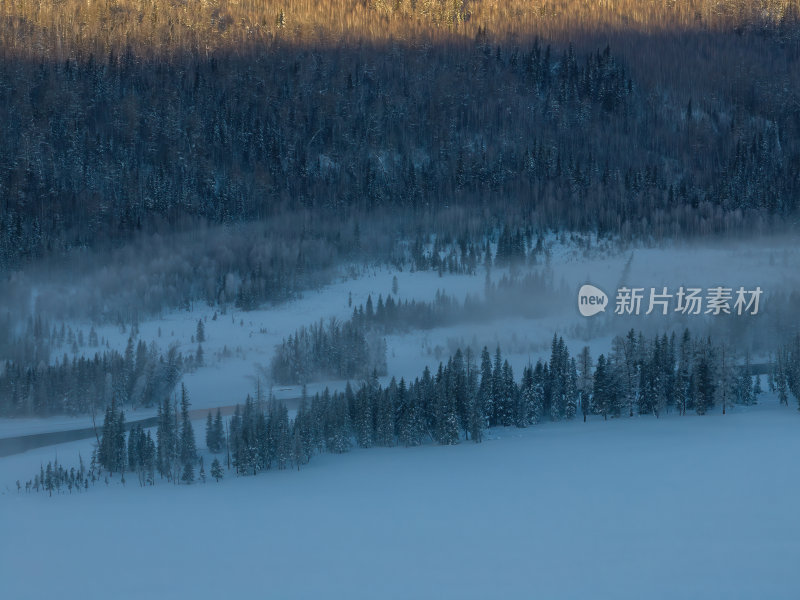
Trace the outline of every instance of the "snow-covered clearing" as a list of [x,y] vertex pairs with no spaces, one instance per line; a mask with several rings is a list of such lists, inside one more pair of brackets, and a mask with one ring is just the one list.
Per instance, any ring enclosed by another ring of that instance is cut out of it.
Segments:
[[[10,475],[53,457],[53,447],[0,460],[0,518],[3,595],[9,598],[215,598],[257,594],[260,598],[726,598],[796,598],[800,595],[797,457],[800,453],[800,414],[769,399],[750,409],[705,416],[625,419],[540,425],[526,430],[498,429],[480,445],[357,450],[343,456],[319,455],[302,471],[273,472],[186,487],[160,483],[154,488],[99,484],[86,493],[48,497],[5,489]],[[71,460],[83,442],[58,447],[59,459]]]

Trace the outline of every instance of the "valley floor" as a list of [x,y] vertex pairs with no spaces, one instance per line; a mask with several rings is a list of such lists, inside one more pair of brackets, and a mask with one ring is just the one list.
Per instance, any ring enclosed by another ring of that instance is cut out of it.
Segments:
[[[160,483],[154,488],[100,484],[79,495],[20,494],[6,486],[12,474],[52,457],[53,447],[0,460],[0,531],[4,597],[15,598],[349,598],[797,598],[800,592],[797,558],[800,548],[797,459],[800,454],[800,413],[767,397],[756,407],[700,417],[694,415],[546,424],[527,429],[495,429],[483,444],[360,450],[341,456],[319,455],[302,471],[273,472],[186,487]],[[58,450],[65,462],[72,462],[82,442]]]

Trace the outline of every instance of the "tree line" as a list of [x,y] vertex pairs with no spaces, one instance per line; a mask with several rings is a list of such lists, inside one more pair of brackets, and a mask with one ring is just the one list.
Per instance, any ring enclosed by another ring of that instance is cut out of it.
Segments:
[[[123,354],[114,349],[96,353],[92,356],[64,356],[49,363],[40,360],[27,362],[6,361],[0,373],[0,416],[31,416],[44,417],[61,414],[85,414],[103,410],[114,401],[119,405],[132,406],[153,406],[172,393],[187,363],[175,346],[171,346],[163,355],[153,342],[148,346],[143,340],[136,341],[131,336]],[[187,364],[194,364],[192,358]]]
[[[297,384],[334,377],[341,379],[366,379],[375,371],[380,375],[386,375],[386,345],[382,335],[414,329],[426,329],[514,314],[540,317],[547,306],[559,303],[545,302],[566,296],[567,291],[554,287],[552,270],[546,269],[521,276],[504,274],[496,283],[487,275],[484,300],[467,295],[462,302],[438,289],[432,301],[398,300],[391,294],[379,294],[376,302],[368,295],[366,302],[355,307],[350,319],[343,322],[333,319],[303,327],[277,345],[271,365],[272,380],[278,384]],[[519,260],[526,260],[524,248]]]
[[777,351],[769,377],[769,387],[771,391],[777,392],[780,402],[787,405],[790,393],[795,399],[800,399],[800,333],[797,333],[789,342],[785,344]]
[[271,374],[274,382],[280,384],[290,384],[305,383],[312,380],[329,378],[350,379],[364,378],[374,371],[381,375],[386,374],[386,341],[367,329],[358,321],[349,320],[344,322],[331,318],[326,324],[322,320],[309,326],[304,326],[277,345],[271,364]]
[[[394,378],[384,387],[375,374],[355,388],[348,383],[343,392],[325,390],[308,398],[304,393],[293,419],[282,402],[264,398],[261,389],[237,408],[226,423],[219,412],[207,415],[205,437],[207,450],[214,455],[210,475],[219,482],[227,468],[242,476],[272,469],[300,468],[321,452],[342,454],[354,447],[416,446],[427,443],[450,445],[469,440],[480,443],[488,429],[496,427],[527,427],[547,422],[602,416],[603,420],[649,414],[658,417],[667,412],[705,414],[719,406],[724,414],[733,405],[755,405],[761,392],[760,378],[752,375],[749,358],[741,365],[724,343],[715,343],[709,338],[696,338],[686,329],[681,336],[661,334],[649,338],[632,330],[613,339],[611,349],[593,360],[588,346],[572,357],[562,337],[553,335],[549,360],[526,365],[519,381],[498,347],[493,356],[485,346],[477,359],[469,348],[457,351],[434,372],[427,368],[411,382]],[[107,409],[102,438],[93,454],[90,468],[67,469],[51,463],[25,485],[26,490],[53,492],[55,486],[83,489],[115,473],[136,472],[140,485],[155,485],[156,477],[184,485],[207,479],[189,415],[188,391],[182,386],[179,407],[168,400],[160,404],[156,438],[136,426],[124,437],[124,415],[115,402]],[[800,405],[796,382],[800,367],[800,338],[787,347],[769,379],[771,391],[779,392],[784,383]]]

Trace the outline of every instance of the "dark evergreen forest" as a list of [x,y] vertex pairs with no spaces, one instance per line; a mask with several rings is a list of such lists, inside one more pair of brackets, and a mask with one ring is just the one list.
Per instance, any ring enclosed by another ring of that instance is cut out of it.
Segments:
[[[374,228],[390,214],[402,216],[402,227],[383,230],[391,239],[419,228],[481,235],[511,220],[525,226],[620,234],[626,238],[764,231],[795,223],[800,176],[797,4],[791,0],[760,7],[700,0],[643,9],[638,25],[620,32],[615,8],[511,2],[497,11],[479,1],[297,2],[290,8],[250,2],[207,2],[186,13],[178,2],[64,1],[50,6],[4,3],[0,40],[0,270],[16,269],[37,258],[121,245],[140,236],[194,231],[213,224],[293,222],[256,265],[240,257],[226,263],[238,277],[284,295],[304,270],[320,268],[318,260],[306,260],[309,238],[340,255],[359,250],[359,240],[351,236],[355,220]],[[347,240],[319,224],[332,219]],[[714,58],[712,67],[700,59],[701,50]],[[568,14],[579,25],[567,28]]]

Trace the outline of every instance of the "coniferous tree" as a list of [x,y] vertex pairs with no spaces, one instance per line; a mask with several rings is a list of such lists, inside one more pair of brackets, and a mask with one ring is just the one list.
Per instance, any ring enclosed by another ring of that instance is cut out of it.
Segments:
[[519,388],[518,400],[516,404],[514,421],[517,427],[527,427],[533,423],[529,415],[529,406],[533,401],[533,366],[529,363],[523,370],[522,379]]
[[176,423],[176,416],[169,398],[165,398],[160,405],[159,409],[157,431],[157,466],[160,476],[168,479],[172,479],[176,462],[178,457],[178,439]]
[[225,446],[225,435],[223,421],[220,408],[218,408],[215,416],[213,429],[214,431],[214,437],[216,452],[220,452]]
[[761,384],[761,379],[760,375],[755,375],[753,379],[754,379],[752,391],[752,401],[753,405],[758,403],[758,398],[761,394],[763,392]]
[[224,476],[224,472],[222,466],[217,457],[216,456],[212,462],[210,474],[218,483]]
[[97,451],[97,461],[100,466],[110,471],[114,466],[114,450],[113,446],[114,438],[115,417],[113,411],[114,404],[106,407],[102,431],[102,436]]
[[594,375],[593,388],[593,404],[599,414],[603,416],[604,420],[607,420],[609,411],[610,400],[609,397],[607,364],[604,354],[598,355],[597,363]]
[[498,409],[498,424],[504,426],[511,426],[514,422],[514,408],[517,403],[518,390],[513,375],[513,370],[508,360],[504,360],[502,369],[501,380],[501,393],[497,403]]
[[98,461],[100,465],[111,473],[118,472],[123,473],[127,465],[124,411],[117,409],[116,396],[106,410],[102,434],[98,452]]
[[715,390],[712,359],[710,351],[705,343],[700,350],[696,360],[695,375],[695,384],[694,403],[697,414],[701,415],[705,414],[713,407]]
[[498,344],[495,353],[491,381],[491,399],[492,411],[489,418],[489,427],[499,426],[504,407],[502,406],[504,391],[504,384],[502,366],[502,357],[500,349]]
[[[183,384],[181,386],[181,416],[180,447],[179,454],[181,463],[184,465],[184,474],[186,474],[186,465],[190,463],[194,464],[197,460],[196,442],[192,424],[190,419],[189,410],[190,403],[187,390]],[[193,479],[193,466],[192,467],[192,481]]]
[[[387,390],[382,390],[377,383],[377,374],[373,372],[373,379],[374,383],[371,390],[372,402],[373,403],[372,410],[374,422],[374,427],[373,440],[376,446],[393,446],[395,425],[394,422],[394,412],[390,397]],[[391,385],[396,385],[394,378]]]
[[487,347],[484,347],[481,354],[480,381],[478,392],[478,402],[484,417],[484,427],[491,427],[494,421],[494,393],[493,372],[491,358]]
[[287,408],[284,404],[273,401],[270,411],[270,436],[274,449],[273,453],[276,466],[279,470],[285,469],[289,466],[291,458],[291,442]]
[[435,379],[434,394],[434,404],[435,438],[438,443],[444,445],[452,445],[459,443],[459,426],[454,397],[448,393],[450,374],[448,370],[440,363]]
[[353,393],[348,381],[346,389],[346,394],[353,397],[352,425],[353,424],[356,442],[360,448],[370,448],[373,444],[373,436],[374,432],[373,417],[373,403],[371,399],[370,387],[364,386],[355,393]]
[[141,450],[143,443],[144,434],[140,424],[131,429],[128,435],[128,447],[127,451],[128,463],[128,470],[132,472],[137,471],[141,463]]
[[195,338],[199,345],[206,341],[205,330],[204,324],[202,319],[198,319]]
[[188,485],[192,484],[195,480],[194,467],[194,462],[187,462],[183,464],[183,469],[181,477],[181,481]]
[[691,357],[692,353],[691,344],[691,337],[688,329],[685,329],[682,335],[679,351],[675,388],[675,404],[680,414],[685,415],[687,408],[691,409],[693,405],[691,394]]
[[149,430],[142,441],[142,449],[140,455],[141,459],[140,464],[140,484],[145,485],[147,484],[154,485],[155,481],[156,454],[156,447]]
[[590,353],[590,347],[584,346],[579,356],[578,365],[578,382],[577,386],[578,390],[580,410],[583,417],[583,421],[586,422],[587,416],[592,412],[591,407],[592,385],[593,381],[592,370],[592,361]]
[[[328,452],[340,454],[348,451],[351,445],[350,438],[350,430],[347,406],[344,396],[336,392],[326,403],[327,407],[326,424],[326,447]],[[326,388],[324,394],[329,395],[328,390]]]
[[474,362],[472,351],[468,348],[465,355],[467,373],[466,377],[467,393],[467,410],[465,428],[468,434],[467,436],[477,443],[482,441],[485,424],[485,415],[483,411],[484,404],[480,394],[480,387],[478,381],[478,370],[477,366]]
[[213,421],[211,411],[209,411],[207,415],[206,426],[205,430],[206,440],[206,446],[209,451],[214,452],[214,448],[216,448],[216,441],[214,438],[214,434],[215,434]]

